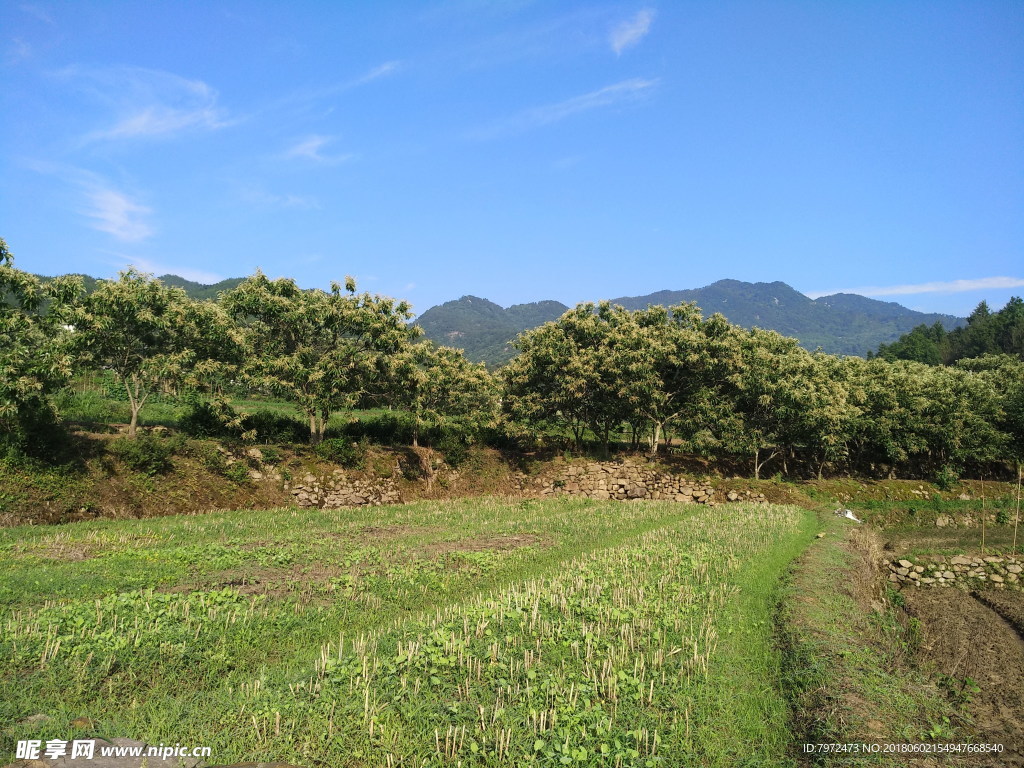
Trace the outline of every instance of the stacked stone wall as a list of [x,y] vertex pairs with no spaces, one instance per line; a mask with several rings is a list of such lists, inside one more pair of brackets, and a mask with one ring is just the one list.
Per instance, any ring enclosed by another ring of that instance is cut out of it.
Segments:
[[289,489],[298,506],[307,508],[318,507],[330,509],[355,506],[374,506],[386,504],[401,503],[402,499],[396,481],[390,477],[351,478],[342,470],[336,469],[329,475],[318,477],[312,474],[306,474],[299,484],[294,485]]
[[894,560],[888,563],[889,581],[902,586],[917,586],[921,587],[946,586],[979,587],[983,585],[998,588],[1022,589],[1021,575],[1024,570],[1024,563],[1016,557],[989,556],[977,557],[966,555],[958,555],[947,559],[941,556],[916,562],[906,559]]
[[768,503],[763,494],[750,491],[718,491],[707,481],[696,480],[655,467],[629,463],[607,462],[592,462],[585,464],[573,464],[546,474],[536,481],[541,497],[578,496],[600,500],[632,500],[639,499],[662,500],[710,505],[739,501]]

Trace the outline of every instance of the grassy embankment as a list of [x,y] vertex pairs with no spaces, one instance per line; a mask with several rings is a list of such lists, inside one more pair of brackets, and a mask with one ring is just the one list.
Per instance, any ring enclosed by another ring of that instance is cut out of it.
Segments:
[[[666,503],[516,502],[478,500],[339,511],[237,512],[136,521],[95,521],[57,528],[34,527],[0,530],[0,722],[16,724],[0,737],[0,755],[10,755],[18,738],[124,737],[212,746],[216,762],[273,758],[310,766],[535,764],[593,766],[790,765],[792,736],[773,637],[773,614],[788,565],[811,541],[818,524],[811,513],[791,507],[729,507],[728,513]],[[22,722],[38,712],[51,718],[40,726]],[[84,717],[93,723],[76,729],[70,721]]]
[[[794,710],[793,735],[805,743],[860,744],[912,744],[924,742],[970,741],[961,712],[941,693],[930,670],[917,668],[914,658],[921,631],[917,621],[902,614],[900,594],[884,588],[875,568],[881,556],[878,533],[868,527],[855,527],[832,515],[823,515],[824,538],[814,540],[800,558],[782,604],[779,622],[785,673]],[[903,753],[871,753],[862,751],[803,756],[806,764],[823,766],[872,765],[899,767],[919,764],[921,757]],[[959,765],[954,756],[945,755],[944,765]],[[932,765],[930,756],[924,755],[922,765]]]

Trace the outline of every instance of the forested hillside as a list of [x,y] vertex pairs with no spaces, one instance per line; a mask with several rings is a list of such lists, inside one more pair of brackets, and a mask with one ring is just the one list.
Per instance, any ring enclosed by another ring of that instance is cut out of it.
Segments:
[[753,283],[736,280],[721,280],[702,288],[678,291],[664,291],[640,297],[625,297],[611,300],[629,309],[643,309],[652,304],[670,306],[683,302],[696,302],[706,316],[719,312],[734,324],[747,328],[759,327],[796,338],[804,348],[812,351],[818,347],[830,354],[862,356],[888,339],[893,340],[919,323],[938,323],[947,328],[956,327],[963,320],[949,315],[920,313],[893,302],[886,302],[852,294],[836,294],[812,300],[783,282]]
[[1000,310],[993,313],[983,300],[967,319],[966,325],[949,331],[940,323],[929,325],[921,324],[891,344],[881,344],[876,355],[887,360],[907,360],[925,363],[932,365],[951,364],[963,359],[1002,354],[1015,355],[1024,359],[1024,300],[1015,296]]
[[[938,323],[943,329],[952,329],[964,321],[949,315],[919,313],[897,304],[849,294],[837,294],[813,300],[782,282],[754,283],[735,280],[722,280],[702,288],[674,291],[661,291],[647,295],[612,299],[611,303],[633,310],[645,309],[650,305],[669,307],[683,302],[696,302],[706,316],[719,312],[733,323],[748,329],[758,327],[796,338],[804,348],[812,351],[819,348],[831,354],[864,356],[880,344],[894,341],[917,325]],[[556,318],[568,308],[559,302],[549,301],[517,305],[505,309],[485,299],[467,296],[426,310],[417,321],[430,339],[462,348],[469,359],[493,365],[505,364],[515,353],[510,341],[519,333]]]
[[472,296],[464,296],[459,299],[431,308],[418,317],[415,323],[424,329],[426,337],[437,343],[463,349],[468,359],[493,365],[502,365],[516,354],[512,342],[519,333],[557,319],[569,308],[556,300],[514,305],[506,309],[488,300]]

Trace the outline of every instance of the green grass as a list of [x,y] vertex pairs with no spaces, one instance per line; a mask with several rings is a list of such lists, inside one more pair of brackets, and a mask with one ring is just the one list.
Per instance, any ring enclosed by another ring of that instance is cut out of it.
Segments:
[[[779,624],[785,654],[783,668],[796,714],[795,730],[802,741],[810,743],[875,744],[957,740],[958,714],[923,674],[915,671],[913,658],[919,631],[914,619],[901,619],[898,609],[899,595],[880,604],[874,596],[874,562],[880,553],[871,550],[871,534],[827,513],[824,517],[825,538],[815,541],[804,554],[787,594]],[[861,765],[902,766],[904,757],[866,754],[817,755],[812,765]]]
[[791,739],[778,655],[772,648],[771,618],[788,563],[810,541],[817,524],[809,513],[794,508],[730,506],[727,512],[663,503],[604,503],[562,499],[548,502],[483,500],[422,503],[381,509],[238,512],[136,521],[99,521],[55,528],[26,527],[0,532],[0,722],[17,724],[36,712],[52,717],[46,726],[16,725],[0,737],[0,760],[20,738],[81,738],[69,723],[80,716],[96,721],[92,735],[209,745],[217,762],[276,759],[303,765],[358,766],[396,765],[715,766],[791,764]]
[[[126,424],[130,421],[131,413],[127,400],[106,396],[102,392],[95,390],[76,391],[69,388],[56,394],[53,399],[54,405],[63,420],[74,423],[87,424]],[[177,426],[179,420],[188,410],[188,405],[167,400],[156,399],[145,405],[140,413],[140,425],[160,425],[170,427]]]

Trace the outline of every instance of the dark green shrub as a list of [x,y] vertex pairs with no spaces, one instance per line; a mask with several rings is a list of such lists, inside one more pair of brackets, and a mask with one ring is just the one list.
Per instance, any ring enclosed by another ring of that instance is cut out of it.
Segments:
[[0,419],[0,456],[16,462],[24,458],[50,464],[66,462],[72,460],[71,436],[58,418],[54,410],[44,398],[37,398],[22,405],[13,417],[6,419]]
[[262,443],[297,443],[309,441],[309,427],[297,419],[269,410],[261,410],[245,415],[242,420],[243,431],[256,431],[256,441]]
[[362,469],[365,465],[367,450],[367,444],[365,440],[354,442],[341,438],[327,438],[317,445],[314,450],[317,456],[326,461],[336,463],[349,468]]
[[213,442],[202,440],[193,440],[188,442],[185,451],[187,455],[200,461],[204,466],[212,471],[223,475],[227,468],[227,464],[225,454],[219,450],[217,444]]
[[378,445],[403,446],[411,444],[414,431],[414,418],[406,412],[381,412],[362,415],[359,419],[350,421],[339,428],[329,430],[329,436],[347,437],[351,440],[364,438]]
[[226,413],[210,402],[204,401],[194,402],[185,415],[180,418],[178,426],[181,431],[190,436],[200,438],[225,437],[230,433],[226,424],[227,418],[233,415],[233,411],[229,407]]
[[960,475],[956,468],[948,464],[940,468],[935,477],[935,483],[942,491],[949,491],[956,487],[959,483]]
[[226,467],[223,473],[225,477],[233,482],[240,484],[244,484],[250,481],[249,471],[244,463],[237,462]]
[[435,429],[433,444],[443,454],[448,465],[452,467],[461,466],[469,457],[470,453],[471,441],[464,431],[456,427],[446,427]]
[[133,438],[124,437],[112,441],[109,448],[110,452],[131,469],[149,476],[166,473],[171,470],[173,466],[170,459],[174,452],[174,442],[147,434],[140,434]]
[[280,462],[282,457],[280,450],[272,446],[266,446],[261,449],[262,459],[265,464],[276,464]]

